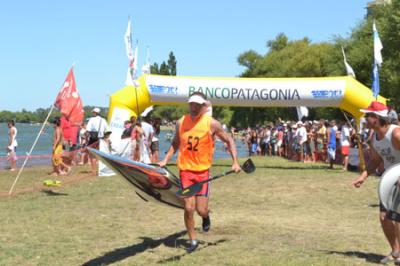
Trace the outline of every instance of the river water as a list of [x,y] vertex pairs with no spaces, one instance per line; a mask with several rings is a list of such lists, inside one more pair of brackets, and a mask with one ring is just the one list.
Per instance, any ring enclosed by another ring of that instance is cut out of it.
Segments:
[[[53,130],[52,126],[46,126],[44,132],[40,135],[37,143],[32,153],[32,157],[28,161],[27,166],[42,165],[51,165],[50,157],[51,153]],[[18,166],[21,166],[24,160],[24,156],[28,153],[40,130],[41,126],[40,124],[21,124],[17,123],[16,126],[18,131],[17,136],[18,148],[17,146]],[[7,154],[6,148],[8,143],[8,129],[6,123],[0,123],[0,169],[4,169],[8,166],[8,162],[6,158]],[[160,150],[160,159],[162,159],[170,146],[170,139],[167,135],[172,133],[167,131],[162,131],[159,136]],[[230,156],[220,141],[216,141],[214,158],[229,158]],[[244,157],[248,156],[247,146],[241,140],[235,140],[238,152],[238,157]]]

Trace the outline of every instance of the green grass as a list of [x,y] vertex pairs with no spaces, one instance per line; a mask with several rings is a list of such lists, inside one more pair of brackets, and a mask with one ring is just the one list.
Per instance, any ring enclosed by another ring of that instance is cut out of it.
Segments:
[[[209,233],[197,232],[202,244],[197,252],[187,255],[184,250],[187,238],[184,228],[182,211],[156,204],[142,201],[128,184],[119,177],[100,177],[75,183],[68,181],[77,177],[84,178],[88,167],[74,169],[73,175],[64,179],[69,185],[46,193],[41,191],[41,181],[48,178],[46,174],[50,168],[30,168],[23,173],[17,187],[17,192],[23,191],[27,192],[11,197],[0,196],[0,265],[81,265],[87,262],[91,265],[154,265],[162,264],[169,265],[362,265],[373,264],[390,251],[378,222],[377,191],[378,179],[371,176],[361,189],[354,189],[349,185],[358,174],[335,170],[328,170],[324,164],[303,164],[270,157],[254,159],[257,169],[255,173],[248,175],[244,173],[224,177],[213,183],[211,193],[212,227]],[[0,192],[5,195],[17,174],[0,170]],[[215,175],[229,168],[230,160],[218,160],[212,170]],[[197,217],[196,224],[199,228],[201,220]],[[25,190],[34,187],[36,191]],[[171,167],[175,173],[177,168]]]

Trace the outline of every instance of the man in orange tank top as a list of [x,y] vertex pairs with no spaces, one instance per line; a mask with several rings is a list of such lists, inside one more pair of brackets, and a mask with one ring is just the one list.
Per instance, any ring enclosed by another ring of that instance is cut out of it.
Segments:
[[[181,185],[183,189],[193,184],[200,182],[209,178],[209,169],[211,168],[214,149],[214,137],[216,136],[227,145],[227,148],[233,159],[232,169],[238,172],[241,170],[237,160],[237,153],[234,141],[223,129],[219,122],[206,114],[207,110],[207,100],[205,95],[199,92],[195,92],[190,95],[188,102],[189,104],[189,114],[182,117],[176,124],[176,132],[171,146],[163,160],[159,163],[161,167],[165,166],[174,153],[179,150],[177,162],[180,173]],[[209,187],[209,183],[205,183],[199,193],[195,196],[183,198],[184,202],[184,218],[185,224],[190,240],[190,246],[187,251],[192,252],[199,246],[195,236],[194,212],[196,211],[203,219],[202,227],[205,232],[209,231],[210,227],[210,221],[208,203]]]

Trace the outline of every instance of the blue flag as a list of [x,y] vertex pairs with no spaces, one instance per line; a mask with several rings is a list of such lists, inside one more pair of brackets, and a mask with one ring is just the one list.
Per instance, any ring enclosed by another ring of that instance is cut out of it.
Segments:
[[375,63],[373,66],[372,77],[372,89],[373,95],[376,99],[379,94],[380,91],[379,78],[378,64]]

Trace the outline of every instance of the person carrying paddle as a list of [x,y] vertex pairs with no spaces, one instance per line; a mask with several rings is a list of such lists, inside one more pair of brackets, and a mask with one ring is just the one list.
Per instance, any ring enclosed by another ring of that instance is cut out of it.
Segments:
[[[352,183],[354,187],[359,188],[367,178],[369,174],[374,174],[379,165],[383,162],[385,170],[395,164],[400,163],[400,127],[396,125],[391,125],[388,116],[388,110],[387,106],[374,100],[367,109],[361,109],[360,111],[366,114],[367,127],[375,132],[371,140],[370,154],[371,158],[367,166],[367,170],[363,171],[359,177]],[[392,249],[391,253],[380,261],[381,263],[385,264],[394,260],[396,265],[400,265],[400,235],[398,227],[400,220],[400,216],[387,210],[380,202],[380,220],[383,231]]]
[[[227,144],[227,148],[233,159],[232,170],[238,173],[241,169],[238,163],[236,147],[234,141],[223,129],[219,122],[206,114],[206,97],[203,93],[195,92],[190,95],[188,102],[189,104],[189,114],[182,117],[176,124],[176,132],[171,146],[163,160],[159,163],[160,167],[164,167],[175,152],[179,149],[179,153],[177,163],[180,173],[181,185],[183,189],[209,178],[209,169],[211,168],[214,149],[214,136],[217,136],[222,141]],[[186,250],[191,253],[199,246],[195,236],[194,212],[196,211],[203,218],[202,227],[205,232],[209,231],[211,225],[210,221],[208,204],[209,188],[209,183],[204,183],[201,190],[194,196],[184,197],[184,218],[185,224],[190,240],[190,247]]]

